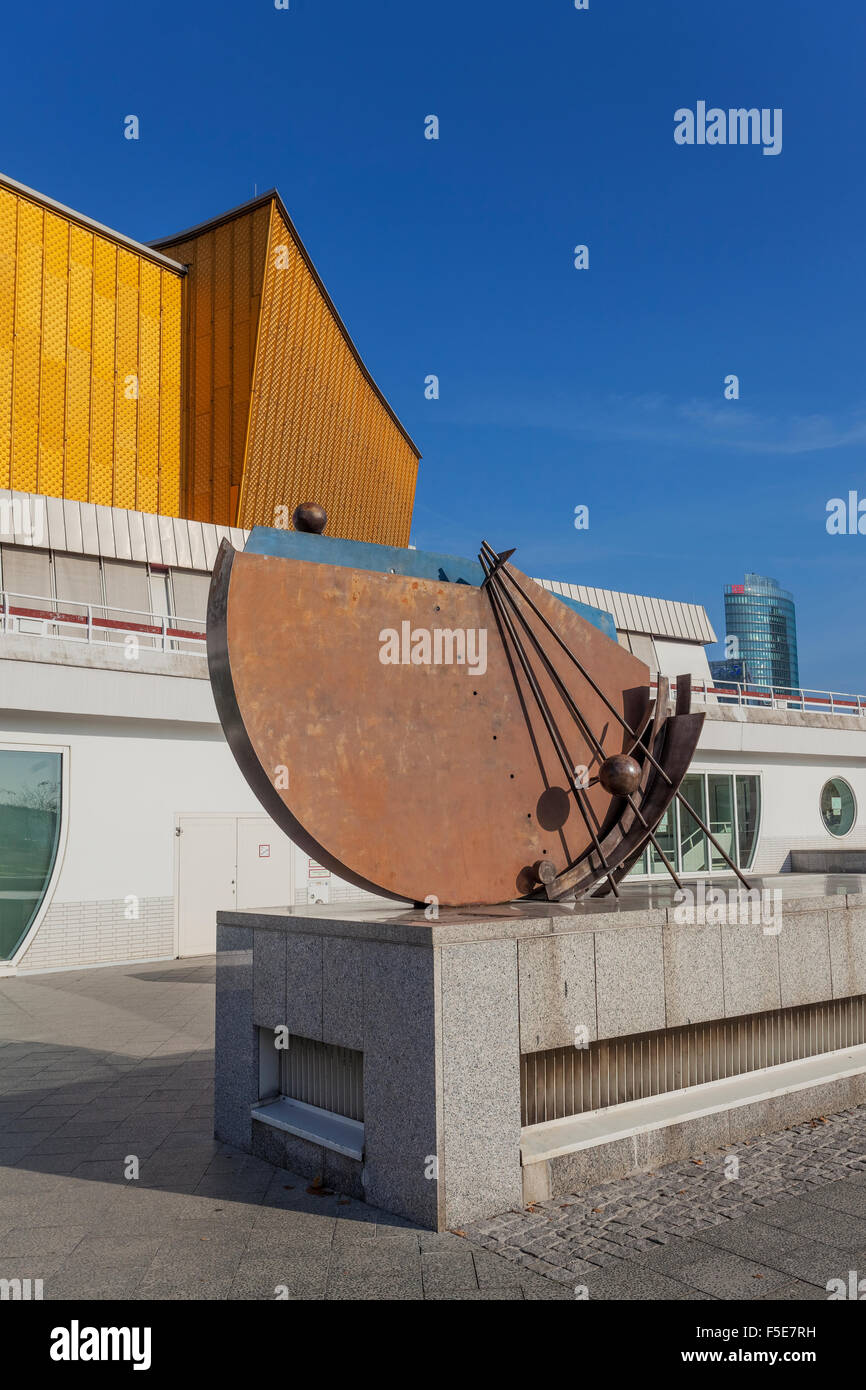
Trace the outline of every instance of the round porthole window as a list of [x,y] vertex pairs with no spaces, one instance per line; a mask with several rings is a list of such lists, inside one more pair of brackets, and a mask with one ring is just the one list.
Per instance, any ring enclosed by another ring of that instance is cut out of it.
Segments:
[[823,788],[820,800],[821,815],[825,827],[833,836],[844,836],[852,829],[856,816],[856,802],[850,786],[842,778],[834,778],[827,782]]

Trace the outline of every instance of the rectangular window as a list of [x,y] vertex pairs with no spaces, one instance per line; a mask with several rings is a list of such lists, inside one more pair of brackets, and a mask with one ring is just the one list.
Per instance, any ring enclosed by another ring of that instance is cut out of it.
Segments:
[[[167,568],[150,566],[148,572],[150,604],[153,625],[161,627],[162,619],[166,619],[166,630],[170,631],[172,626],[171,619],[172,612],[170,578]],[[165,644],[167,650],[176,650],[176,643],[169,640]],[[154,638],[155,645],[162,646],[162,635]]]
[[[708,842],[697,821],[681,802],[679,806],[680,824],[680,863],[683,874],[704,872],[709,868],[708,859]],[[680,790],[684,799],[697,813],[706,824],[706,810],[705,777],[700,774],[687,774],[683,779]]]
[[2,554],[3,572],[3,587],[7,594],[10,608],[21,615],[19,619],[22,631],[34,630],[28,624],[27,614],[52,613],[54,606],[51,600],[52,592],[51,564],[49,551],[4,545]]
[[[172,626],[183,631],[205,634],[206,629],[206,617],[211,575],[176,569],[171,570],[174,618]],[[194,639],[178,640],[178,649],[194,651],[201,654],[206,650],[203,641]]]
[[[737,863],[733,800],[733,777],[728,774],[709,774],[707,775],[709,828],[724,850]],[[710,843],[711,869],[716,870],[724,870],[727,866],[722,854]]]
[[[56,611],[61,618],[73,617],[86,618],[89,609],[92,623],[96,624],[91,633],[92,640],[106,641],[105,631],[101,624],[105,616],[103,604],[103,585],[99,558],[60,553],[53,556],[55,591],[57,599]],[[57,633],[64,638],[83,638],[87,633],[76,624],[61,622],[57,625]]]
[[739,866],[745,869],[751,866],[755,854],[760,816],[760,778],[756,775],[738,775],[736,778],[738,842]]
[[[675,807],[669,807],[666,811],[655,832],[655,836],[661,849],[672,864],[676,867],[677,859],[677,841],[675,817]],[[667,873],[664,862],[655,845],[650,843],[649,850],[650,873]]]
[[[123,625],[149,625],[151,620],[150,582],[146,567],[138,562],[119,560],[104,560],[103,565],[107,605],[107,618],[112,622]],[[125,634],[120,627],[108,629],[110,641],[123,643]],[[142,646],[151,647],[155,645],[154,638],[141,634],[138,640]]]

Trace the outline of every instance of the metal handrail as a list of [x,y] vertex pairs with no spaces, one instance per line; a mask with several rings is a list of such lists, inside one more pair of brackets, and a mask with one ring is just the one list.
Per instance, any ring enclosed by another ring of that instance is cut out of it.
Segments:
[[[805,712],[810,708],[823,707],[833,713],[863,717],[866,713],[866,696],[800,687],[796,688],[778,687],[758,682],[715,681],[708,683],[706,679],[692,676],[692,692],[695,699],[712,697],[741,706],[762,706],[770,708],[799,709]],[[655,678],[650,685],[657,686]]]
[[[114,632],[122,635],[151,637],[159,640],[152,650],[175,651],[179,642],[192,642],[204,645],[206,638],[205,624],[202,620],[171,615],[159,615],[139,610],[129,610],[116,606],[48,596],[22,594],[0,589],[0,632],[20,632],[20,620],[42,622],[42,630],[27,635],[56,637],[60,640],[93,643],[95,634]],[[48,632],[48,628],[73,628],[73,632]],[[206,652],[192,649],[191,655],[206,656]],[[72,608],[84,609],[84,612],[70,612]],[[111,617],[107,614],[122,614],[123,618]]]

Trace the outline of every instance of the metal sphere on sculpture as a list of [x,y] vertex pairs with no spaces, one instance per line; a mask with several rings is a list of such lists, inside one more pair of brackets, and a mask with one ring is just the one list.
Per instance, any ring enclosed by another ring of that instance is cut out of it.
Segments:
[[299,505],[295,510],[292,517],[292,525],[296,531],[317,534],[323,534],[327,521],[327,515],[323,507],[317,504],[307,502]]
[[599,768],[599,780],[604,789],[614,795],[623,797],[633,794],[639,786],[641,773],[640,764],[628,754],[617,754],[606,758]]

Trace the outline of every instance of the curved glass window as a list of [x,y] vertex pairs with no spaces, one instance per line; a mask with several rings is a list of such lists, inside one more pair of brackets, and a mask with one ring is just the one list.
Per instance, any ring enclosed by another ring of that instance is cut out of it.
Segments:
[[0,960],[11,958],[26,935],[43,901],[56,862],[61,816],[62,754],[0,748]]
[[856,816],[856,802],[850,786],[842,778],[834,778],[826,783],[821,793],[820,804],[821,815],[825,827],[833,836],[844,836],[852,829]]

